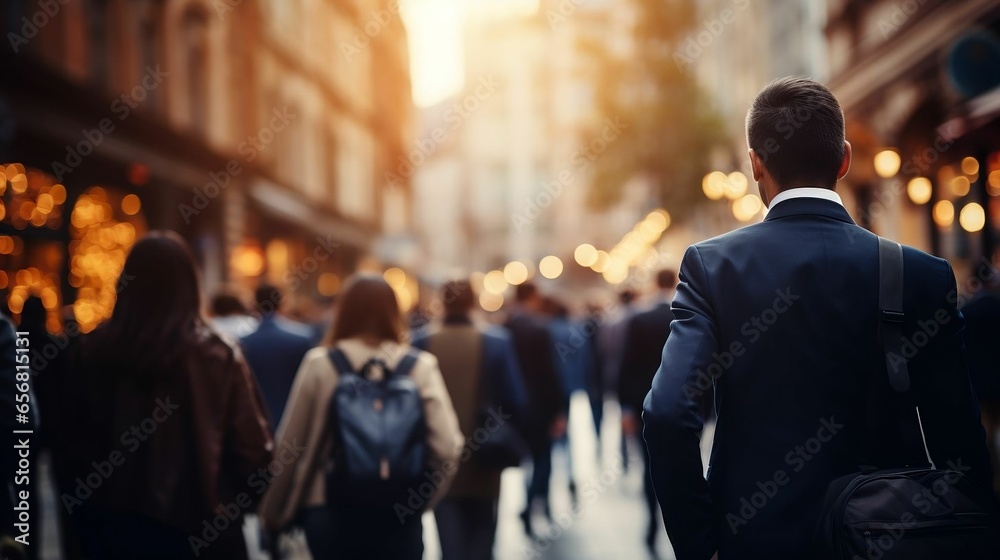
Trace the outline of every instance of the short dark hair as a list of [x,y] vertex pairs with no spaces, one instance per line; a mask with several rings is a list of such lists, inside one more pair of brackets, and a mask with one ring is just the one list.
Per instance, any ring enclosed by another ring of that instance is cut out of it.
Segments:
[[536,285],[531,282],[524,282],[524,283],[517,285],[515,291],[515,298],[517,302],[522,303],[534,298],[538,293],[538,289]]
[[837,182],[839,169],[845,154],[845,127],[843,111],[834,95],[822,84],[804,77],[786,77],[771,82],[757,95],[746,117],[747,144],[759,157],[780,188],[786,188],[799,182],[812,183],[819,187],[833,188]]
[[217,294],[212,298],[211,305],[211,314],[215,317],[224,317],[234,315],[241,315],[246,313],[246,309],[243,303],[235,294],[227,292],[222,292]]
[[675,287],[677,279],[676,274],[672,269],[661,269],[657,274],[656,280],[657,286],[661,289],[671,289]]
[[283,297],[283,292],[279,287],[266,283],[262,283],[255,291],[254,296],[254,300],[257,312],[265,315],[276,312],[280,308]]
[[471,283],[467,280],[453,280],[445,283],[441,291],[441,296],[446,315],[452,316],[468,314],[475,302],[475,295]]

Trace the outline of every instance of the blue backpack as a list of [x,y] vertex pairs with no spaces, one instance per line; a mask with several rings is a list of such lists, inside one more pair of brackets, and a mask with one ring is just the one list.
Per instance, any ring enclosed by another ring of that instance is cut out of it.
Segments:
[[[427,458],[426,424],[422,398],[417,385],[409,375],[417,359],[417,351],[410,350],[393,371],[376,357],[365,363],[358,374],[340,349],[331,348],[329,356],[340,377],[328,410],[328,421],[334,435],[333,464],[326,477],[327,503],[339,505],[390,506],[406,500],[409,490],[423,483]],[[372,379],[372,368],[381,368],[384,374],[380,380]]]

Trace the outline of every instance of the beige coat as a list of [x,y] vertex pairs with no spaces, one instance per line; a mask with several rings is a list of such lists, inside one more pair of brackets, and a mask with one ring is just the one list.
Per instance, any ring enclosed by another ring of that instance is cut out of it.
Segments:
[[[326,347],[317,347],[307,353],[297,373],[277,434],[276,450],[271,472],[276,473],[257,511],[267,527],[283,527],[293,520],[301,508],[325,504],[324,469],[333,449],[333,439],[327,425],[327,415],[330,399],[338,381],[338,374],[331,364]],[[433,507],[447,491],[456,469],[441,467],[447,462],[457,461],[464,443],[455,412],[435,357],[427,352],[420,352],[420,356],[410,375],[417,384],[423,398],[428,438],[429,468],[445,475],[444,480],[429,501],[429,507]],[[375,348],[356,339],[339,341],[338,345],[355,369],[376,356],[393,369],[409,347],[387,341]]]

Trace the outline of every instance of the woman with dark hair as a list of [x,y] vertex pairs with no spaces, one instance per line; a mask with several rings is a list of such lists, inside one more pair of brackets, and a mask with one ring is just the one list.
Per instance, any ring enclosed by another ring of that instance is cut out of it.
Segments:
[[413,350],[403,342],[402,316],[394,292],[380,275],[357,275],[351,279],[338,297],[334,325],[323,346],[312,350],[306,355],[295,379],[277,434],[278,448],[292,447],[295,451],[287,455],[290,463],[274,479],[261,505],[259,514],[268,528],[275,531],[283,529],[296,519],[304,528],[313,558],[419,560],[423,553],[421,512],[432,507],[445,493],[457,469],[456,464],[463,442],[456,415],[435,357],[427,352],[416,353],[416,362],[407,374],[416,385],[422,402],[427,456],[425,468],[433,492],[418,496],[420,502],[368,507],[341,504],[336,489],[327,493],[327,472],[336,472],[339,465],[331,460],[337,447],[336,428],[328,420],[332,399],[343,371],[331,362],[331,353],[339,351],[354,371],[364,371],[373,360],[383,363],[387,370],[394,371]]
[[270,431],[256,385],[240,353],[209,327],[201,312],[201,298],[195,262],[183,239],[171,232],[153,232],[135,244],[125,262],[112,318],[79,341],[60,391],[60,425],[57,438],[57,469],[63,505],[73,517],[85,557],[107,559],[247,558],[247,551],[241,528],[243,515],[260,493],[253,482],[272,457]]

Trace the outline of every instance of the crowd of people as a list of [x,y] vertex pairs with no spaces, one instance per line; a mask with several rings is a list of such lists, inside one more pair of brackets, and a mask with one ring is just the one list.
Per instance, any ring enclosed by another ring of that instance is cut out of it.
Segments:
[[[565,304],[528,281],[516,287],[515,302],[501,314],[479,316],[476,289],[466,279],[447,282],[439,292],[441,316],[407,323],[392,289],[380,275],[360,273],[346,283],[326,324],[310,325],[289,318],[282,289],[262,283],[249,304],[226,292],[203,305],[196,264],[185,242],[171,231],[150,232],[132,248],[122,272],[131,282],[119,295],[112,317],[91,333],[69,340],[57,359],[38,366],[34,382],[36,415],[46,450],[51,452],[60,504],[62,558],[247,558],[242,518],[253,513],[260,521],[259,544],[275,558],[281,557],[280,535],[301,527],[314,558],[422,558],[422,512],[433,511],[444,559],[492,558],[502,470],[523,464],[530,471],[521,521],[526,536],[535,537],[535,517],[551,517],[549,484],[554,446],[567,445],[567,418],[571,394],[585,391],[591,399],[598,436],[605,397],[621,391],[628,411],[622,433],[642,442],[636,422],[642,393],[653,373],[631,365],[635,353],[646,353],[643,363],[657,362],[661,345],[647,338],[665,337],[669,321],[629,332],[634,292],[623,291],[617,303],[574,318]],[[406,461],[389,455],[403,446],[392,418],[406,416],[408,382],[418,398],[420,427],[414,431],[421,475],[408,486],[379,494]],[[357,432],[346,429],[356,402],[380,384],[392,387],[371,406],[385,408],[386,434],[360,433],[378,428],[361,410]],[[667,309],[675,274],[664,270],[652,311]],[[33,324],[35,301],[28,300],[20,323],[44,344],[47,336]],[[346,489],[333,473],[373,490],[371,499]],[[657,523],[654,501],[650,501],[650,546]],[[424,495],[420,483],[431,481],[434,490]],[[38,548],[28,547],[23,554],[34,558]],[[570,495],[578,499],[570,471]]]
[[[877,237],[854,224],[833,187],[851,164],[841,110],[825,86],[793,77],[768,85],[747,118],[751,163],[769,213],[765,222],[690,247],[678,271],[660,270],[647,299],[623,289],[614,305],[588,308],[575,318],[566,304],[529,281],[516,286],[513,303],[484,322],[477,317],[475,287],[461,279],[440,287],[441,317],[407,322],[390,285],[379,275],[359,273],[346,282],[327,321],[309,326],[287,318],[281,288],[262,284],[250,306],[231,294],[215,297],[206,316],[195,259],[176,233],[153,231],[134,245],[121,271],[129,284],[120,291],[111,318],[88,335],[65,337],[56,354],[32,365],[38,451],[50,452],[59,496],[63,558],[101,559],[248,558],[243,518],[254,513],[262,528],[259,538],[277,560],[281,534],[301,527],[313,558],[418,559],[424,556],[423,513],[433,512],[444,560],[492,558],[503,469],[523,465],[530,469],[521,521],[526,536],[535,537],[537,518],[550,515],[553,446],[566,445],[569,402],[573,393],[587,393],[599,437],[606,396],[620,400],[623,435],[641,445],[648,517],[647,545],[654,549],[661,515],[677,559],[813,558],[830,549],[893,558],[997,558],[996,503],[982,499],[993,482],[986,437],[975,400],[981,401],[986,428],[994,435],[997,421],[997,295],[986,288],[959,313],[953,272],[947,262]],[[785,115],[809,111],[809,133],[768,156],[761,145]],[[0,327],[0,398],[13,408],[15,329],[5,317]],[[44,309],[34,301],[25,302],[20,328],[45,346]],[[902,506],[908,539],[883,540],[886,505]],[[704,474],[699,444],[705,421],[717,418],[709,475]],[[867,503],[833,490],[843,476],[872,485]],[[5,539],[5,557],[37,557],[38,550]],[[3,535],[11,534],[13,507],[2,503]],[[845,506],[831,513],[820,509],[832,496]],[[812,533],[820,520],[828,530],[820,543]],[[849,512],[866,521],[836,524]],[[570,472],[569,496],[576,501],[576,485]],[[16,460],[4,442],[5,465]],[[996,285],[993,270],[981,286]],[[890,478],[899,485],[878,490]]]

